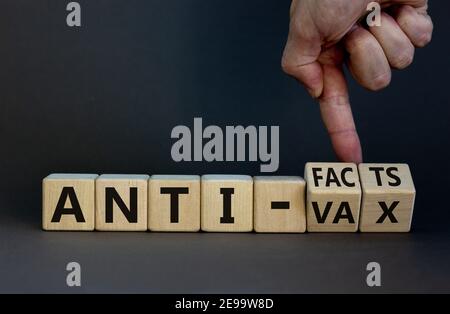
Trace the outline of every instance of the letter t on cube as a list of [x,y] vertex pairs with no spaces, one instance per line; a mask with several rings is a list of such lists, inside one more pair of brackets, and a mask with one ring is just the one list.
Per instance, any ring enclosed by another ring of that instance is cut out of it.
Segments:
[[149,181],[149,204],[148,225],[149,231],[180,232],[196,232],[200,230],[200,176],[192,175],[153,175]]
[[360,232],[409,232],[411,227],[412,218],[416,192],[409,167],[407,164],[359,164],[359,170],[363,194],[361,211]]

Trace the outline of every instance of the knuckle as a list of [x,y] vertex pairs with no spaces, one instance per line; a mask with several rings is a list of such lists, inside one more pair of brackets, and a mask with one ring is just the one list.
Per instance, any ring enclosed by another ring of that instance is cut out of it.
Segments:
[[359,50],[363,49],[369,45],[368,37],[366,33],[362,30],[356,30],[348,36],[346,40],[346,48],[348,52],[352,53]]
[[404,49],[406,50],[402,53],[395,55],[391,61],[391,66],[397,69],[404,69],[411,65],[414,59],[414,48],[410,47],[412,48]]
[[405,31],[409,30],[411,28],[410,25],[409,19],[405,17],[402,15],[400,15],[397,20],[397,22],[401,29]]
[[373,79],[367,86],[369,90],[374,91],[379,91],[385,88],[390,85],[391,79],[391,73],[385,73],[383,74],[378,76]]
[[298,18],[292,18],[290,22],[290,28],[289,30],[292,35],[296,35],[300,33],[303,27],[303,23],[302,19]]
[[416,43],[416,44],[419,48],[423,48],[424,47],[430,43],[432,39],[432,31],[427,31],[418,36]]
[[281,63],[281,67],[282,69],[286,74],[293,75],[293,74],[295,71],[296,66],[292,64],[292,62],[285,57],[283,57]]

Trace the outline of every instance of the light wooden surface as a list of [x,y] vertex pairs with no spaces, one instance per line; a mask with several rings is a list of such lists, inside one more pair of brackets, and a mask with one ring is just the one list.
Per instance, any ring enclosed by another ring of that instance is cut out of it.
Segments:
[[[179,175],[153,175],[149,181],[149,200],[148,227],[150,231],[196,232],[200,230],[200,176],[192,175],[193,176]],[[178,216],[176,221],[171,214],[171,203],[176,201],[177,197],[167,193],[175,191],[168,191],[167,188],[171,189],[175,188],[182,189],[176,192],[183,192],[178,195]]]
[[[201,179],[201,230],[211,232],[249,232],[253,230],[253,181],[250,176],[230,175],[204,175]],[[230,191],[229,189],[233,189],[233,193],[231,196],[231,216],[224,214],[224,200]],[[229,219],[223,219],[223,217],[227,218],[232,217],[234,221],[231,224]],[[222,192],[226,194],[221,194],[221,188]]]
[[[42,228],[45,230],[66,231],[90,231],[94,230],[95,222],[95,184],[96,174],[52,174],[43,179],[42,186]],[[61,215],[59,222],[52,222],[58,202],[61,202],[63,208],[70,209],[77,205],[72,203],[67,193],[62,195],[63,188],[67,188],[75,193],[69,192],[75,196],[75,202],[78,202],[79,206],[84,222],[77,222],[76,216],[72,214],[67,214]]]
[[357,166],[351,163],[307,163],[305,167],[305,177],[307,184],[307,203],[306,207],[307,215],[307,228],[308,232],[357,232],[360,212],[361,190],[358,173]]
[[416,192],[408,164],[360,164],[359,169],[363,194],[361,213],[360,231],[365,232],[410,232]]
[[304,179],[300,177],[258,176],[254,178],[254,230],[257,232],[280,233],[304,233],[306,230],[306,221],[305,198],[306,183]]
[[[147,200],[148,194],[148,175],[100,175],[96,181],[96,230],[103,231],[147,231],[147,222],[148,204]],[[137,188],[137,222],[129,222],[127,218],[121,210],[115,200],[112,202],[113,216],[112,214],[113,222],[106,222],[106,188],[114,188],[129,211],[131,208],[130,198],[131,192],[130,188]]]

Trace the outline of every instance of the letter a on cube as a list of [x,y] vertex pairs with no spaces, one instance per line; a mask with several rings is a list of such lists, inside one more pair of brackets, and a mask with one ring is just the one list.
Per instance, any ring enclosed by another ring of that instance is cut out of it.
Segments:
[[305,176],[307,183],[307,228],[308,232],[356,232],[358,228],[360,210],[361,190],[358,173],[357,166],[351,163],[307,163],[305,167]]
[[42,226],[44,230],[67,231],[90,231],[94,230],[95,220],[95,179],[99,176],[95,174],[52,174],[43,179],[42,188],[43,195],[42,200]]

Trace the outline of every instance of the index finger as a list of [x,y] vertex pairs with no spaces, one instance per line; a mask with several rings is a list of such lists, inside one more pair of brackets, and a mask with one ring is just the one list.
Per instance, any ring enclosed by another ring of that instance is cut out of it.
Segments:
[[323,94],[319,100],[322,118],[331,140],[333,148],[339,160],[345,162],[353,162],[358,164],[362,162],[362,151],[359,138],[356,129],[352,112],[350,105],[346,81],[342,69],[337,65],[323,65],[324,79],[324,87]]

